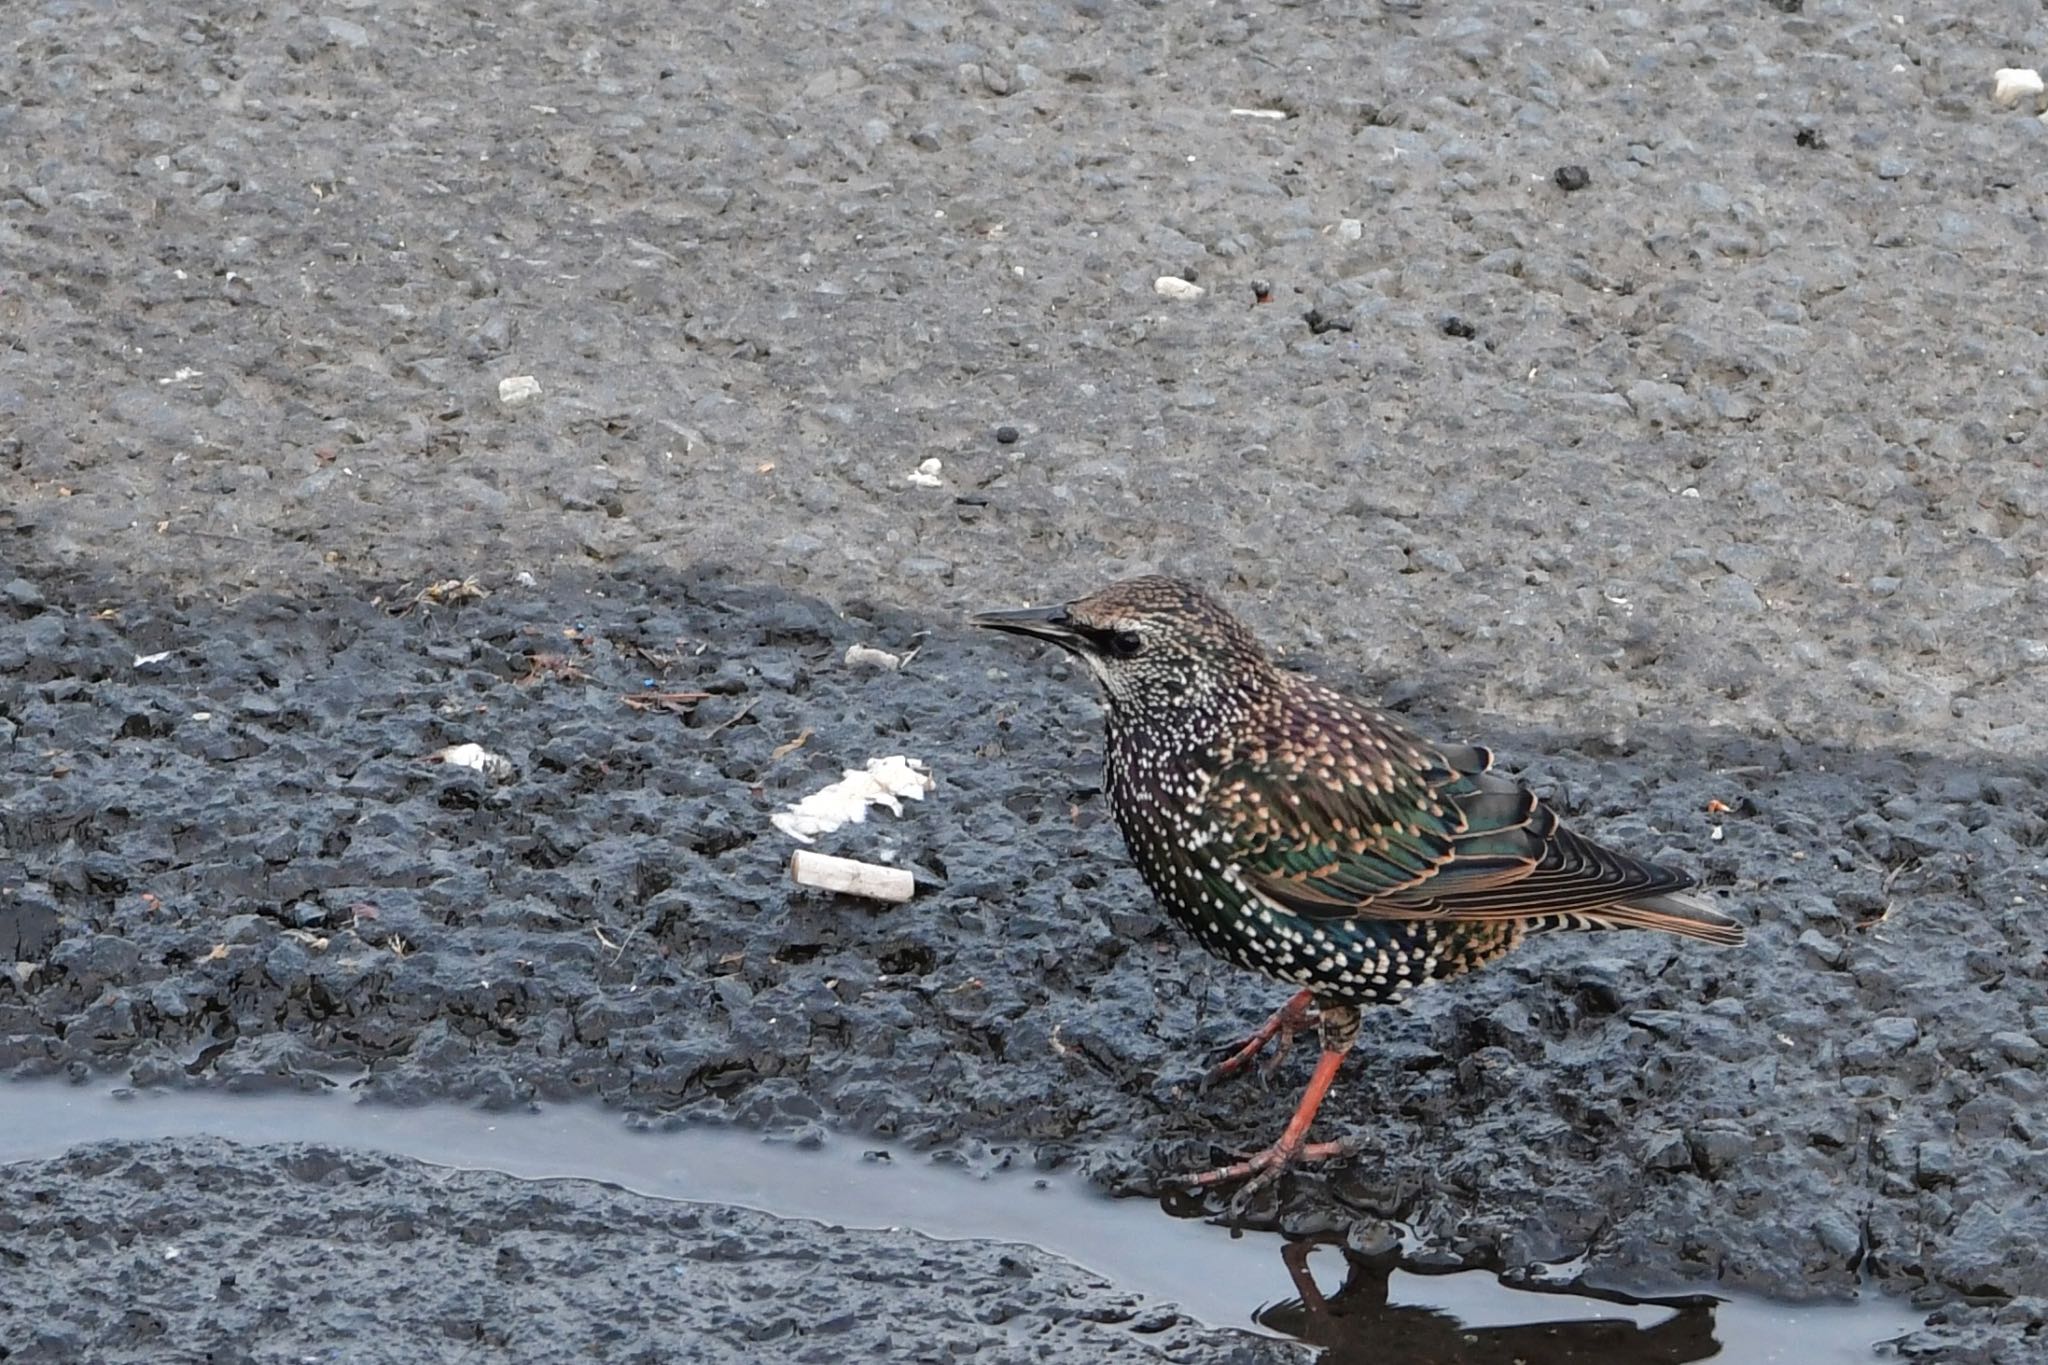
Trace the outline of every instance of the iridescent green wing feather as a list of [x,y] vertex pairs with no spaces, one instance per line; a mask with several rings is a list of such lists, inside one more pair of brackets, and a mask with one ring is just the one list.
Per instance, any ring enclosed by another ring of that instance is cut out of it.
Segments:
[[[1304,903],[1300,913],[1324,916],[1356,914],[1359,904],[1413,891],[1442,874],[1471,822],[1455,801],[1492,762],[1485,749],[1428,745],[1390,720],[1322,689],[1303,688],[1253,743],[1240,741],[1226,757],[1208,802],[1225,819],[1239,865],[1261,890],[1270,883]],[[1490,851],[1474,846],[1471,856],[1483,861]]]
[[1222,770],[1217,789],[1230,794],[1239,865],[1252,889],[1281,908],[1308,919],[1433,919],[1470,922],[1518,921],[1534,927],[1646,927],[1724,942],[1739,941],[1740,928],[1696,900],[1674,894],[1693,883],[1688,876],[1607,850],[1563,827],[1556,815],[1520,783],[1491,771],[1492,755],[1482,747],[1431,745],[1388,719],[1323,693],[1314,707],[1297,709],[1262,753],[1243,754]]

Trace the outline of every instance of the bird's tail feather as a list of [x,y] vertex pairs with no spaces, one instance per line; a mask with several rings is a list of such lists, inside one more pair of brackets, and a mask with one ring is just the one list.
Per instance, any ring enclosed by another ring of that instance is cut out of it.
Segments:
[[1629,903],[1601,907],[1580,913],[1599,927],[1652,929],[1722,946],[1739,946],[1745,941],[1746,933],[1744,926],[1698,897],[1679,892],[1672,892]]

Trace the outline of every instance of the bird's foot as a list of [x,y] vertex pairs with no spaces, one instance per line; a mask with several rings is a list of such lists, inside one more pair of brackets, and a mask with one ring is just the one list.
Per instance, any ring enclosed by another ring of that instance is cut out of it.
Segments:
[[1346,1141],[1308,1143],[1297,1139],[1291,1142],[1284,1135],[1279,1141],[1230,1165],[1181,1177],[1179,1182],[1201,1190],[1241,1180],[1246,1181],[1231,1200],[1232,1213],[1239,1212],[1254,1194],[1271,1185],[1294,1166],[1322,1161],[1350,1154],[1354,1146]]
[[1185,1177],[1185,1182],[1197,1191],[1234,1181],[1247,1182],[1230,1204],[1232,1214],[1240,1213],[1252,1195],[1275,1181],[1290,1168],[1305,1161],[1321,1161],[1345,1154],[1349,1149],[1345,1142],[1307,1143],[1307,1132],[1333,1083],[1355,1035],[1356,1012],[1350,1006],[1333,1006],[1324,1012],[1325,1049],[1294,1113],[1279,1139],[1267,1148],[1231,1165]]
[[1269,1018],[1229,1056],[1206,1071],[1198,1084],[1198,1093],[1204,1093],[1213,1085],[1245,1070],[1269,1044],[1278,1040],[1273,1052],[1259,1066],[1262,1079],[1270,1078],[1286,1054],[1296,1033],[1319,1025],[1319,1017],[1312,993],[1304,990],[1299,992]]
[[1197,1094],[1205,1094],[1214,1086],[1252,1068],[1253,1060],[1257,1060],[1255,1071],[1262,1084],[1269,1084],[1291,1048],[1293,1035],[1292,1030],[1284,1030],[1274,1035],[1270,1051],[1260,1058],[1259,1051],[1267,1045],[1264,1039],[1248,1040],[1224,1060],[1208,1068],[1202,1075],[1197,1085]]

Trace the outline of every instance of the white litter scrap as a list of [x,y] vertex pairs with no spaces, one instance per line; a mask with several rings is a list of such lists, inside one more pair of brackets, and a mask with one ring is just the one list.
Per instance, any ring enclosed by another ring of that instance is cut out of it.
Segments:
[[849,646],[843,657],[844,666],[855,669],[866,668],[892,672],[900,670],[904,661],[902,657],[892,652],[857,643]]
[[1192,301],[1201,298],[1206,291],[1199,285],[1178,276],[1161,276],[1155,280],[1154,287],[1155,291],[1160,297],[1177,301]]
[[447,747],[427,756],[427,761],[444,763],[477,771],[495,781],[503,781],[511,777],[515,770],[510,760],[475,743],[466,743]]
[[519,375],[501,379],[498,386],[498,397],[502,405],[509,407],[522,405],[540,397],[541,388],[536,378],[530,375]]
[[921,462],[917,470],[908,476],[909,482],[922,487],[939,487],[943,485],[942,470],[942,461],[937,458],[929,458]]
[[901,799],[922,800],[935,783],[925,763],[898,754],[870,760],[864,769],[845,769],[841,780],[807,797],[771,817],[771,823],[784,834],[807,844],[820,834],[829,833],[849,823],[864,823],[869,805],[886,806],[893,814],[902,815]]
[[793,852],[790,867],[792,879],[800,885],[835,893],[900,904],[909,901],[915,893],[914,876],[908,870],[831,856],[806,850]]
[[1280,121],[1286,120],[1290,115],[1283,109],[1261,108],[1233,108],[1228,112],[1235,117]]
[[1995,103],[2005,108],[2018,108],[2023,101],[2032,100],[2038,108],[2047,86],[2038,70],[2023,68],[2003,68],[1995,71],[1992,95]]

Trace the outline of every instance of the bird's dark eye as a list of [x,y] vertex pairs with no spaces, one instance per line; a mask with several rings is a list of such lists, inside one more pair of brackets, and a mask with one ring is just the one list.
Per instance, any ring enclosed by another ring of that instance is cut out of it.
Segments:
[[1143,650],[1143,639],[1137,632],[1126,630],[1118,630],[1110,633],[1107,640],[1107,652],[1117,658],[1133,658]]

